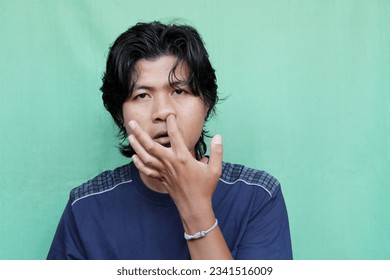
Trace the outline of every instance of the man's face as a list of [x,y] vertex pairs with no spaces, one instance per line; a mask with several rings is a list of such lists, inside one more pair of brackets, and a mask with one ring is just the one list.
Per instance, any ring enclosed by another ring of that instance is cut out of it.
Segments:
[[[135,68],[137,80],[135,82],[134,88],[130,96],[124,103],[122,107],[124,123],[127,133],[130,134],[131,130],[128,125],[129,120],[135,120],[143,130],[145,130],[154,141],[166,147],[170,147],[170,140],[167,134],[167,127],[166,120],[169,114],[175,115],[180,132],[182,133],[185,144],[190,152],[195,158],[195,146],[201,134],[208,109],[200,97],[194,96],[191,90],[187,85],[177,84],[172,87],[169,82],[169,74],[173,67],[176,61],[176,57],[172,56],[162,56],[152,60],[141,59],[136,63]],[[176,69],[174,77],[177,77],[178,81],[188,81],[188,67],[184,64],[179,64]]]

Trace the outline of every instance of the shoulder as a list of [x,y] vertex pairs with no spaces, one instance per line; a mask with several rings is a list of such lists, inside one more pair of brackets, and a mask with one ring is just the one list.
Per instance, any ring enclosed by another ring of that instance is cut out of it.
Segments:
[[127,182],[131,181],[131,169],[130,164],[126,164],[113,170],[104,171],[92,179],[77,187],[72,190],[70,194],[70,202],[72,205],[79,200],[86,197],[106,192],[112,190],[121,184]]
[[238,164],[234,164],[223,162],[222,165],[222,174],[219,180],[227,184],[235,184],[240,183],[253,186],[258,187],[262,189],[268,193],[271,198],[280,187],[279,181],[274,177],[268,173],[264,171],[251,168]]

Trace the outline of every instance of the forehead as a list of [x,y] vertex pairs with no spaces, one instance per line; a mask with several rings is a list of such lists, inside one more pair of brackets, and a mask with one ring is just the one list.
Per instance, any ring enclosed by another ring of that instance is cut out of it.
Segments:
[[168,55],[164,55],[153,59],[141,59],[135,64],[133,82],[139,83],[140,82],[163,82],[176,81],[178,80],[183,81],[187,81],[189,72],[186,62],[179,62],[177,57]]

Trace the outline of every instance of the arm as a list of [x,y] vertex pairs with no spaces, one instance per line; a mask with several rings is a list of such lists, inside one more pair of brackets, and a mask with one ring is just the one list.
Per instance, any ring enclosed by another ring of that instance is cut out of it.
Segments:
[[[133,134],[129,136],[129,140],[136,153],[133,157],[133,162],[139,170],[149,182],[157,182],[163,186],[173,199],[179,211],[185,232],[191,235],[197,232],[208,229],[215,223],[215,217],[212,206],[212,197],[222,171],[222,144],[220,136],[214,137],[211,143],[211,150],[210,159],[208,163],[197,161],[189,151],[177,126],[175,116],[171,115],[167,119],[167,128],[171,143],[171,148],[166,148],[153,141],[146,132],[141,129],[135,122],[131,121],[130,124]],[[218,226],[204,237],[199,239],[187,241],[190,254],[192,259],[233,259],[223,236]]]

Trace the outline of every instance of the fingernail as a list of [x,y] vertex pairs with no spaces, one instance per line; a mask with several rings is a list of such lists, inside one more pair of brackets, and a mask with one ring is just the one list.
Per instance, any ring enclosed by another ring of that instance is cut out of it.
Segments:
[[134,140],[134,136],[133,135],[129,135],[128,139],[129,139],[130,144],[133,144]]
[[134,130],[136,126],[135,121],[131,120],[130,122],[129,120],[129,124],[130,128]]
[[218,134],[214,136],[213,140],[212,140],[214,144],[222,144],[222,139],[221,135]]

